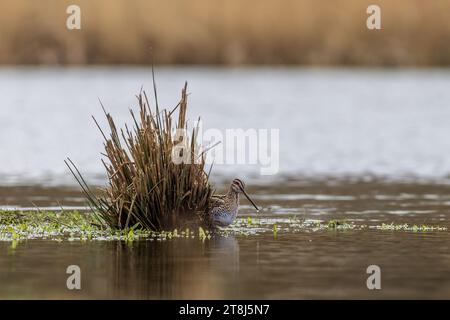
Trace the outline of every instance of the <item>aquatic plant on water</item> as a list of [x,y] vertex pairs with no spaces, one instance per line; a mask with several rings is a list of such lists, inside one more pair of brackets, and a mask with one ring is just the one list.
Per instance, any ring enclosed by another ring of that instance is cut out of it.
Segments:
[[[44,239],[58,242],[65,241],[124,241],[131,244],[135,240],[157,241],[184,240],[206,241],[212,238],[212,232],[199,226],[181,227],[159,231],[148,230],[140,226],[136,226],[121,230],[113,229],[98,223],[98,219],[90,212],[66,211],[4,211],[0,210],[0,241],[12,242],[12,246],[16,246],[19,242],[32,239]],[[359,224],[352,222],[339,222],[337,227],[332,227],[337,220],[326,221],[311,219],[295,219],[280,217],[249,218],[237,218],[234,224],[217,231],[220,236],[230,236],[243,237],[259,235],[272,235],[274,240],[280,235],[286,235],[300,233],[308,234],[325,232],[332,234],[343,232],[360,231],[375,229],[381,232],[407,232],[411,233],[420,232],[430,233],[447,232],[447,227],[443,225],[427,225],[389,224],[373,225]]]
[[[118,129],[111,115],[105,111],[109,127],[108,135],[103,131],[94,117],[94,120],[104,138],[105,159],[101,159],[106,170],[108,181],[107,186],[98,190],[93,190],[86,182],[79,170],[69,158],[66,163],[81,187],[91,207],[108,226],[115,229],[125,229],[135,226],[157,231],[171,229],[189,220],[198,219],[202,220],[208,209],[213,191],[209,183],[209,174],[205,170],[205,152],[198,154],[197,133],[199,127],[194,127],[189,133],[186,119],[187,107],[187,83],[182,90],[180,102],[171,110],[160,110],[155,85],[154,89],[155,106],[153,111],[146,94],[142,89],[137,98],[139,109],[138,117],[130,108],[133,125],[132,130],[125,125],[123,129]],[[191,160],[180,163],[173,161],[174,152],[179,152],[178,156]],[[185,132],[185,136],[173,133]],[[184,144],[185,148],[173,148]],[[177,113],[177,120],[173,119]]]

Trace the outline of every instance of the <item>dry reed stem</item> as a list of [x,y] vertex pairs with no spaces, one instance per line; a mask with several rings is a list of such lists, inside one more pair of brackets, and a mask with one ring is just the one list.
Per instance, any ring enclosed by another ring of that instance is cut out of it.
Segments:
[[[101,195],[97,196],[89,187],[78,170],[70,159],[66,162],[82,188],[91,207],[111,227],[117,229],[125,229],[138,225],[149,230],[161,230],[174,227],[192,218],[202,218],[207,211],[213,191],[208,181],[209,175],[205,173],[205,157],[202,153],[198,163],[193,162],[196,156],[195,152],[196,140],[195,129],[190,136],[190,163],[175,164],[172,160],[172,151],[175,146],[183,141],[173,141],[173,132],[174,128],[189,130],[186,123],[187,101],[187,82],[183,88],[180,102],[174,110],[169,113],[165,110],[160,111],[156,103],[156,112],[152,111],[145,91],[141,91],[137,97],[139,106],[139,113],[138,117],[130,110],[134,125],[131,130],[125,125],[124,129],[118,129],[111,115],[105,111],[110,131],[107,136],[95,120],[105,140],[104,144],[106,160],[102,160],[108,177],[108,185],[101,190]],[[175,110],[178,110],[178,122],[175,127],[172,121]]]

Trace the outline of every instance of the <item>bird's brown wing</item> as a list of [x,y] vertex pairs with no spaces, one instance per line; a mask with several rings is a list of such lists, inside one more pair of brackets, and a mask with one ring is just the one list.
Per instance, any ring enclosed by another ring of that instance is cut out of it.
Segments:
[[225,196],[223,195],[213,195],[211,198],[211,203],[210,201],[211,207],[211,208],[221,206],[225,204]]
[[214,215],[215,211],[217,211],[219,207],[221,207],[225,205],[225,196],[221,195],[213,195],[210,200],[210,205],[207,213],[204,213],[203,220],[206,224],[206,227],[210,228],[214,228],[213,220],[212,219]]

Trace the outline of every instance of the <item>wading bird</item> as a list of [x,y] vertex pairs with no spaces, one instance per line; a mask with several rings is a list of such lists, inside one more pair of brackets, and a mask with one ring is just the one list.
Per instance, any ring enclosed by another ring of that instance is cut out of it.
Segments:
[[245,184],[239,179],[234,179],[231,184],[227,194],[214,196],[212,197],[211,208],[209,212],[210,223],[213,227],[226,226],[232,223],[236,217],[238,212],[239,202],[239,194],[242,192],[251,203],[255,207],[258,212],[259,210],[255,203],[249,197],[245,190]]

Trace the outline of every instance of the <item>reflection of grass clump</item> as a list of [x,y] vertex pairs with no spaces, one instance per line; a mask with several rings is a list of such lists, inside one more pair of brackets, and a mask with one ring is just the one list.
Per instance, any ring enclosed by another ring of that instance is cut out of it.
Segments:
[[[176,108],[169,112],[165,109],[160,112],[155,91],[156,111],[151,110],[146,94],[141,92],[137,97],[140,109],[139,118],[130,110],[134,126],[131,131],[127,126],[119,131],[111,115],[105,112],[110,131],[108,136],[100,129],[105,141],[105,154],[107,161],[103,161],[108,177],[108,184],[100,196],[94,194],[70,159],[68,165],[81,186],[91,206],[110,227],[116,229],[125,229],[137,225],[149,230],[157,230],[170,229],[188,218],[196,218],[198,213],[205,213],[209,205],[212,189],[208,181],[209,176],[204,172],[205,156],[196,153],[198,128],[194,128],[189,140],[187,134],[186,113],[187,109],[186,84],[182,91],[182,97]],[[172,159],[174,147],[186,146],[176,155],[191,160],[177,165]],[[175,109],[178,109],[178,119],[175,125],[173,120]],[[176,130],[186,135],[172,137]]]

